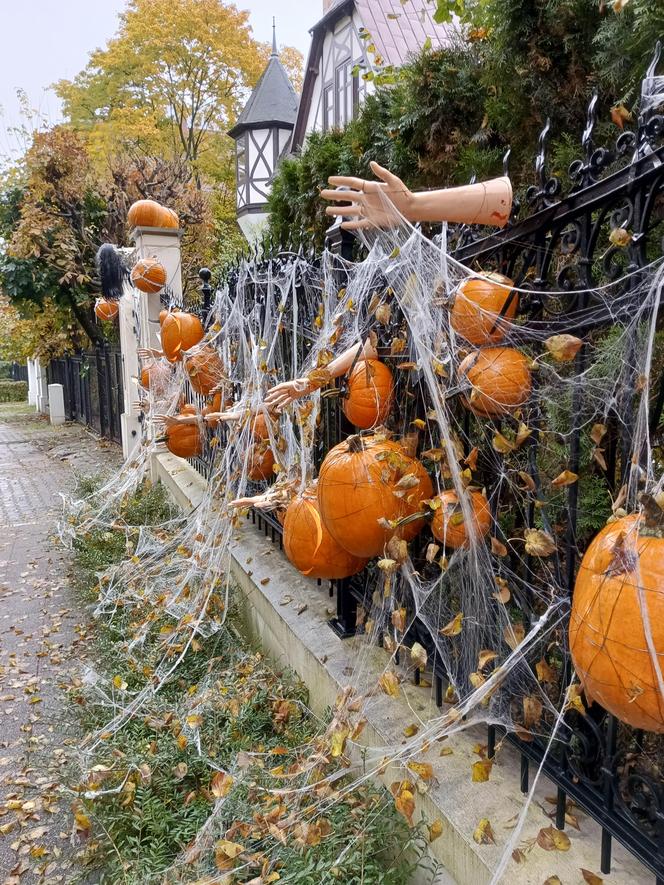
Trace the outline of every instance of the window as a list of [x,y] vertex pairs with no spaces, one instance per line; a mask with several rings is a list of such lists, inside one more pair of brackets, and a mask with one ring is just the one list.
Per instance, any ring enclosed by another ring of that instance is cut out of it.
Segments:
[[236,140],[236,172],[237,194],[237,204],[239,208],[246,203],[247,173],[246,140],[246,133],[244,133]]
[[330,130],[334,125],[334,89],[332,85],[329,85],[323,89],[323,131],[326,132]]
[[334,118],[335,126],[342,128],[353,119],[356,113],[359,101],[359,79],[357,74],[353,74],[352,70],[354,66],[351,59],[347,59],[338,66],[335,71],[335,113]]

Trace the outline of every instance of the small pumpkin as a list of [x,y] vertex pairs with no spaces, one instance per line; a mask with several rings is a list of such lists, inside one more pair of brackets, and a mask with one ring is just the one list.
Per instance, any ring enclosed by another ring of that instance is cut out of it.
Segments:
[[[432,523],[432,531],[435,537],[449,549],[465,548],[469,546],[468,528],[457,493],[453,489],[441,493],[434,501],[439,504],[434,511],[434,515]],[[467,502],[471,509],[472,521],[477,538],[485,536],[490,532],[492,520],[488,501],[481,492],[473,490],[467,493]]]
[[504,338],[508,322],[516,316],[518,305],[518,294],[511,291],[514,285],[512,280],[498,273],[491,273],[482,278],[470,278],[461,283],[457,291],[450,315],[451,326],[469,342],[476,345],[498,344]]
[[369,429],[383,423],[391,411],[394,395],[394,381],[392,373],[388,366],[377,359],[358,360],[347,379],[347,396],[344,398],[342,408],[345,415],[352,424],[361,429]]
[[[198,456],[202,453],[202,442],[201,433],[198,424],[177,424],[166,429],[166,443],[167,447],[171,453],[179,457],[186,458]],[[180,414],[187,414],[185,411]]]
[[142,368],[140,379],[142,387],[153,392],[155,396],[160,397],[166,394],[171,378],[171,370],[169,366],[163,362],[159,361],[149,363]]
[[384,521],[396,521],[419,512],[422,501],[431,497],[433,489],[429,475],[419,461],[407,455],[400,443],[373,436],[363,437],[356,435],[338,444],[326,455],[319,472],[318,499],[323,522],[334,539],[345,549],[357,557],[369,559],[382,553],[387,541],[394,536],[411,540],[424,525],[421,519],[400,527],[390,528]]
[[145,258],[139,260],[132,269],[131,274],[131,281],[134,286],[144,293],[153,294],[160,292],[166,284],[167,278],[166,268],[157,260],[153,258]]
[[260,411],[253,418],[251,426],[251,431],[253,439],[260,441],[269,439],[268,423],[264,412]]
[[133,203],[128,212],[127,221],[130,228],[139,227],[151,227],[163,229],[175,228],[179,228],[179,222],[177,214],[171,209],[166,208],[156,201],[149,199],[143,199]]
[[204,336],[204,329],[200,320],[196,315],[181,311],[172,311],[165,316],[161,325],[161,341],[163,352],[169,361],[174,362],[182,357],[182,351],[189,350],[200,342]]
[[159,314],[159,320],[160,326],[163,325],[165,318],[169,315],[169,311],[166,309],[162,309]]
[[[622,517],[604,527],[590,544],[581,562],[575,584],[569,630],[570,648],[574,666],[589,701],[594,700],[619,719],[635,728],[664,734],[664,697],[661,691],[657,671],[664,672],[664,534],[661,528],[654,530],[647,526],[641,514]],[[650,635],[657,659],[657,665],[652,658],[643,614],[642,599],[647,610]]]
[[119,315],[119,304],[115,301],[110,301],[103,298],[98,298],[95,304],[94,311],[98,319],[105,321],[112,321]]
[[[221,411],[222,403],[222,396],[221,392],[217,392],[213,397],[210,403],[201,410],[204,417],[212,413],[217,413]],[[219,423],[219,419],[214,419],[205,423],[212,429],[216,429]]]
[[218,353],[211,345],[206,345],[186,354],[183,361],[192,387],[196,393],[206,396],[211,395],[213,389],[221,383],[224,375],[224,366]]
[[532,387],[532,379],[529,359],[517,349],[506,347],[487,347],[471,353],[459,364],[458,373],[460,381],[465,377],[473,389],[469,398],[463,398],[464,404],[477,415],[489,417],[496,417],[512,413],[516,409],[525,404],[530,395]]
[[342,579],[355,574],[363,569],[367,563],[367,559],[355,557],[338,544],[326,528],[320,516],[316,488],[309,488],[301,494],[295,497],[288,506],[283,524],[284,530],[283,534],[284,550],[291,563],[305,576],[320,579]]
[[248,468],[248,475],[249,479],[255,482],[269,479],[274,476],[273,468],[275,463],[274,455],[271,448],[264,441],[253,445],[250,452]]

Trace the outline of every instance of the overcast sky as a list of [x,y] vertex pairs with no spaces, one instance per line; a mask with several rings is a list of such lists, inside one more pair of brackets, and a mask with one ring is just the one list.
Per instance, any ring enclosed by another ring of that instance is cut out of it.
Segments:
[[[117,15],[126,6],[126,0],[0,0],[0,155],[4,156],[21,150],[22,145],[10,129],[21,123],[20,106],[16,94],[17,87],[24,89],[31,107],[36,109],[51,123],[58,122],[60,111],[58,100],[47,87],[59,79],[70,79],[85,66],[90,52],[104,44],[117,30]],[[276,17],[278,43],[297,47],[305,57],[309,46],[308,30],[322,14],[322,0],[235,0],[238,8],[249,10],[255,37],[262,41],[271,40],[272,15]]]

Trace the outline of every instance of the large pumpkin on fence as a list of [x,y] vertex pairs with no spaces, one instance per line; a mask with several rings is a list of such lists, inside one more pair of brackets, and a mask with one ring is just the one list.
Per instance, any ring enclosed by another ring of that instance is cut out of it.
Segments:
[[224,367],[218,352],[209,344],[185,356],[184,365],[193,389],[198,393],[205,396],[211,395],[213,389],[223,381]]
[[[570,646],[574,666],[589,701],[595,700],[616,717],[634,727],[664,733],[664,694],[662,687],[664,672],[664,539],[661,532],[649,536],[641,515],[632,515],[621,518],[603,528],[590,544],[582,560],[575,584],[569,630]],[[656,654],[654,660],[649,645],[649,640]]]
[[407,455],[401,444],[376,437],[363,437],[356,435],[332,448],[321,465],[318,484],[318,498],[323,522],[334,539],[343,547],[355,556],[369,559],[382,553],[386,543],[393,535],[411,540],[422,527],[424,521],[418,520],[398,528],[387,527],[378,520],[395,521],[418,512],[423,500],[431,497],[433,489],[430,477],[419,461]]
[[103,298],[98,298],[95,304],[94,311],[98,319],[105,321],[112,321],[119,315],[119,303],[114,301],[109,301]]
[[377,360],[370,359],[358,361],[354,366],[347,381],[347,395],[343,401],[343,412],[351,423],[361,429],[369,429],[384,422],[388,416],[393,405],[394,387],[393,375],[388,366]]
[[181,358],[182,352],[191,348],[200,343],[204,336],[204,331],[201,321],[196,315],[181,311],[174,311],[167,314],[161,323],[161,338],[162,350],[169,361],[173,362]]
[[505,347],[487,347],[470,354],[458,366],[458,375],[461,382],[466,379],[471,387],[470,396],[464,398],[464,404],[479,416],[496,417],[508,414],[526,403],[531,393],[532,381],[529,359],[517,349]]
[[518,306],[518,294],[512,291],[513,281],[503,275],[494,273],[481,278],[471,278],[462,282],[458,288],[450,315],[452,328],[469,342],[476,345],[494,344],[500,342],[504,337],[508,322],[515,317]]
[[[442,493],[434,499],[439,506],[435,507],[432,525],[432,531],[435,537],[447,547],[453,549],[469,546],[469,537],[468,526],[457,493],[451,489]],[[477,537],[482,537],[487,535],[491,527],[491,515],[489,505],[485,496],[480,491],[468,491],[466,495],[466,500],[471,512],[471,519]]]
[[305,576],[320,579],[341,579],[355,574],[366,566],[368,559],[355,557],[341,546],[331,535],[321,519],[316,489],[311,487],[291,501],[285,514],[283,538],[285,553],[292,564]]
[[144,293],[153,294],[158,293],[165,286],[167,279],[166,269],[160,262],[152,258],[145,258],[138,261],[131,270],[131,281],[134,286]]
[[274,455],[269,445],[264,442],[258,442],[252,446],[249,457],[248,472],[248,478],[255,482],[266,480],[271,478],[275,475],[273,469],[275,462]]
[[130,228],[138,227],[175,228],[179,228],[179,222],[177,214],[171,209],[166,208],[156,201],[147,199],[134,202],[130,208],[127,217],[128,224]]
[[202,441],[200,429],[197,423],[195,424],[180,424],[169,427],[166,431],[166,443],[167,447],[172,454],[183,458],[187,458],[197,456],[202,453]]

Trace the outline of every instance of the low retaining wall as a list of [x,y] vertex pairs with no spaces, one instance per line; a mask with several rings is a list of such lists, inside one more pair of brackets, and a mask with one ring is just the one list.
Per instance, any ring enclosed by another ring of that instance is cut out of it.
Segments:
[[[361,636],[341,641],[327,624],[333,605],[324,589],[295,570],[278,547],[249,522],[233,536],[231,572],[240,594],[240,604],[247,633],[277,664],[295,670],[308,688],[310,708],[322,717],[353,674],[355,681],[359,661],[363,681],[358,690],[374,688],[386,662],[385,652]],[[519,757],[507,743],[500,748],[488,782],[472,783],[470,766],[480,758],[473,748],[486,743],[486,728],[475,727],[452,736],[442,744],[436,743],[417,759],[433,763],[435,779],[426,793],[417,796],[416,820],[443,820],[443,834],[429,846],[431,854],[449,873],[440,873],[439,885],[486,885],[501,858],[525,799],[519,790]],[[600,827],[578,809],[574,809],[580,829],[566,828],[572,844],[568,852],[546,851],[534,842],[540,829],[554,824],[547,814],[556,807],[545,798],[555,796],[555,787],[543,777],[531,803],[518,845],[525,851],[525,862],[510,864],[502,881],[524,885],[541,885],[554,875],[565,885],[583,884],[582,868],[599,874]],[[377,748],[397,746],[405,741],[403,730],[410,723],[430,720],[445,713],[434,706],[430,688],[403,682],[403,691],[397,699],[379,693],[369,699],[364,711],[367,721],[361,743]],[[167,453],[154,456],[152,477],[164,483],[175,501],[185,509],[197,506],[205,495],[206,481],[185,461]],[[653,877],[616,842],[611,875],[604,878],[606,885],[648,885]],[[472,838],[481,818],[490,820],[496,844],[478,845]],[[401,766],[390,766],[379,779],[387,785],[406,776]]]

